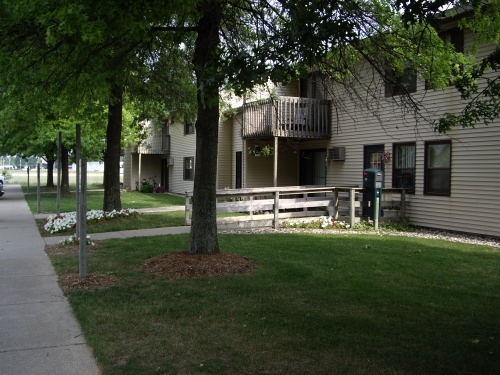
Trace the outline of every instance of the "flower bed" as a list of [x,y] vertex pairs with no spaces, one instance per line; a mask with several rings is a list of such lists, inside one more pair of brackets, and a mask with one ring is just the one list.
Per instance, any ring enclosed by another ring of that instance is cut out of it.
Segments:
[[343,221],[336,220],[331,216],[327,217],[322,215],[318,220],[314,220],[298,222],[294,223],[288,222],[283,223],[282,226],[284,228],[301,228],[334,229],[350,229],[350,225]]
[[[49,216],[43,228],[48,232],[52,234],[67,230],[75,227],[77,221],[76,216],[76,212],[70,212],[66,213],[62,213],[58,215]],[[121,217],[127,217],[135,214],[137,212],[132,209],[125,209],[118,211],[114,210],[110,212],[105,212],[101,210],[92,210],[87,212],[86,215],[87,223],[92,222],[96,222],[104,220],[108,220]]]

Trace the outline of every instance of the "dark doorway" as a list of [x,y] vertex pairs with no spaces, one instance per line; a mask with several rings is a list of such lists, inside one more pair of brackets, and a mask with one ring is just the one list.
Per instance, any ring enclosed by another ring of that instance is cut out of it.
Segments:
[[314,149],[312,150],[301,150],[300,153],[299,178],[299,185],[313,185],[326,186],[326,149]]
[[[363,169],[374,168],[384,171],[384,164],[382,161],[382,155],[384,151],[384,145],[371,145],[369,146],[364,146],[364,156]],[[369,208],[363,205],[363,216],[369,216]],[[363,193],[363,201],[366,202],[370,200],[368,193]],[[360,171],[361,177],[363,171]]]
[[161,170],[161,179],[160,183],[161,185],[165,190],[165,192],[169,191],[169,160],[167,159],[162,159]]
[[242,160],[242,153],[243,152],[240,151],[236,152],[235,164],[236,162],[235,171],[235,188],[238,189],[242,188],[242,165],[243,167]]

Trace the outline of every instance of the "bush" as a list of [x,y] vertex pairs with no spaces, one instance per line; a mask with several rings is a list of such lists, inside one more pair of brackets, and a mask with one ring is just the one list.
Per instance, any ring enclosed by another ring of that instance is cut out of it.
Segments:
[[140,192],[143,193],[153,193],[154,189],[153,185],[149,184],[143,184],[140,189]]

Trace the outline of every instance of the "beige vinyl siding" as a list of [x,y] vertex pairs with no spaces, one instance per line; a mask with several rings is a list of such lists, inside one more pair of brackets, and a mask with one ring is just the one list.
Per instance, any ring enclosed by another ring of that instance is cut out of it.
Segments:
[[[153,179],[159,184],[161,177],[161,159],[167,157],[167,155],[161,154],[139,154],[135,151],[136,147],[134,146],[128,146],[124,152],[124,168],[123,183],[124,188],[134,190],[136,189],[137,182],[146,179],[155,178]],[[161,135],[162,131],[156,127],[152,121],[148,121],[145,125],[147,134],[151,136]]]
[[219,135],[218,140],[219,142],[218,146],[217,189],[232,188],[232,168],[233,162],[232,137],[233,119],[231,118],[219,123]]
[[279,85],[276,87],[277,95],[281,97],[282,96],[300,97],[299,96],[299,84],[297,83],[291,83],[287,85]]
[[291,186],[298,185],[299,177],[299,157],[300,153],[293,150],[287,149],[282,145],[280,145],[282,150],[279,154],[278,161],[278,186]]
[[132,183],[132,169],[133,171],[132,162],[132,154],[133,146],[127,146],[124,151],[123,174],[123,178],[122,180],[124,189],[131,189],[135,188],[135,183],[133,186]]
[[[161,160],[164,155],[160,155],[142,154],[140,157],[141,163],[140,176],[140,180],[144,179],[148,180],[152,178],[158,183],[160,182],[161,174]],[[139,158],[139,154],[135,156]],[[135,186],[135,180],[134,182],[134,188]]]
[[[498,207],[498,198],[500,191],[500,120],[486,126],[479,124],[473,129],[454,129],[446,135],[435,132],[432,125],[422,120],[416,121],[412,113],[406,113],[391,103],[391,98],[384,99],[383,85],[378,85],[380,101],[372,106],[374,113],[346,101],[337,116],[332,117],[332,138],[329,146],[346,146],[346,160],[342,162],[327,162],[327,184],[337,186],[347,185],[362,186],[363,147],[370,145],[384,145],[385,151],[393,153],[393,143],[416,142],[416,162],[415,193],[409,196],[410,203],[407,212],[411,223],[421,226],[486,235],[500,236],[500,211]],[[451,196],[424,195],[424,177],[425,141],[451,140]],[[430,119],[438,119],[444,112],[459,113],[465,105],[455,88],[445,90],[425,91],[425,83],[419,80],[417,90],[413,96],[417,102],[421,102],[420,114]],[[385,187],[392,187],[392,158],[385,166]],[[478,49],[482,55],[488,54],[493,49],[482,46]],[[471,46],[471,33],[466,33],[466,48]]]
[[233,117],[232,136],[232,150],[233,148],[231,171],[232,169],[232,182],[231,187],[235,189],[236,164],[236,160],[235,153],[241,151],[242,153],[242,166],[243,164],[242,173],[242,188],[246,187],[245,182],[245,174],[246,172],[244,167],[246,160],[247,156],[245,150],[245,143],[241,137],[242,131],[242,115],[239,113]]
[[[268,187],[273,186],[274,156],[265,157],[261,156],[255,156],[249,155],[247,151],[244,156],[245,162],[246,178],[245,187],[249,188],[260,187]],[[299,152],[294,148],[288,147],[284,144],[280,143],[278,147],[278,173],[277,180],[278,186],[292,186],[298,184],[298,172]],[[246,148],[251,147],[257,143],[251,141],[246,141]],[[259,142],[260,145],[268,144],[274,147],[274,141],[270,139],[267,143]]]
[[196,151],[196,135],[194,134],[184,135],[184,125],[180,124],[170,125],[169,132],[171,139],[171,150],[169,158],[174,158],[174,165],[169,166],[169,191],[174,193],[183,194],[187,191],[193,191],[193,181],[187,181],[183,180],[184,168],[184,157],[195,157]]

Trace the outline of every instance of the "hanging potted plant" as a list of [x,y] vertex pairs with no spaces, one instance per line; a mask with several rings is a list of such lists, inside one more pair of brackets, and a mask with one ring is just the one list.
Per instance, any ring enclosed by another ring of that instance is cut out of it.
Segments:
[[256,146],[249,147],[248,150],[249,154],[255,156],[263,156],[265,157],[274,155],[274,147],[273,147],[269,145],[260,146],[258,145],[254,145]]

